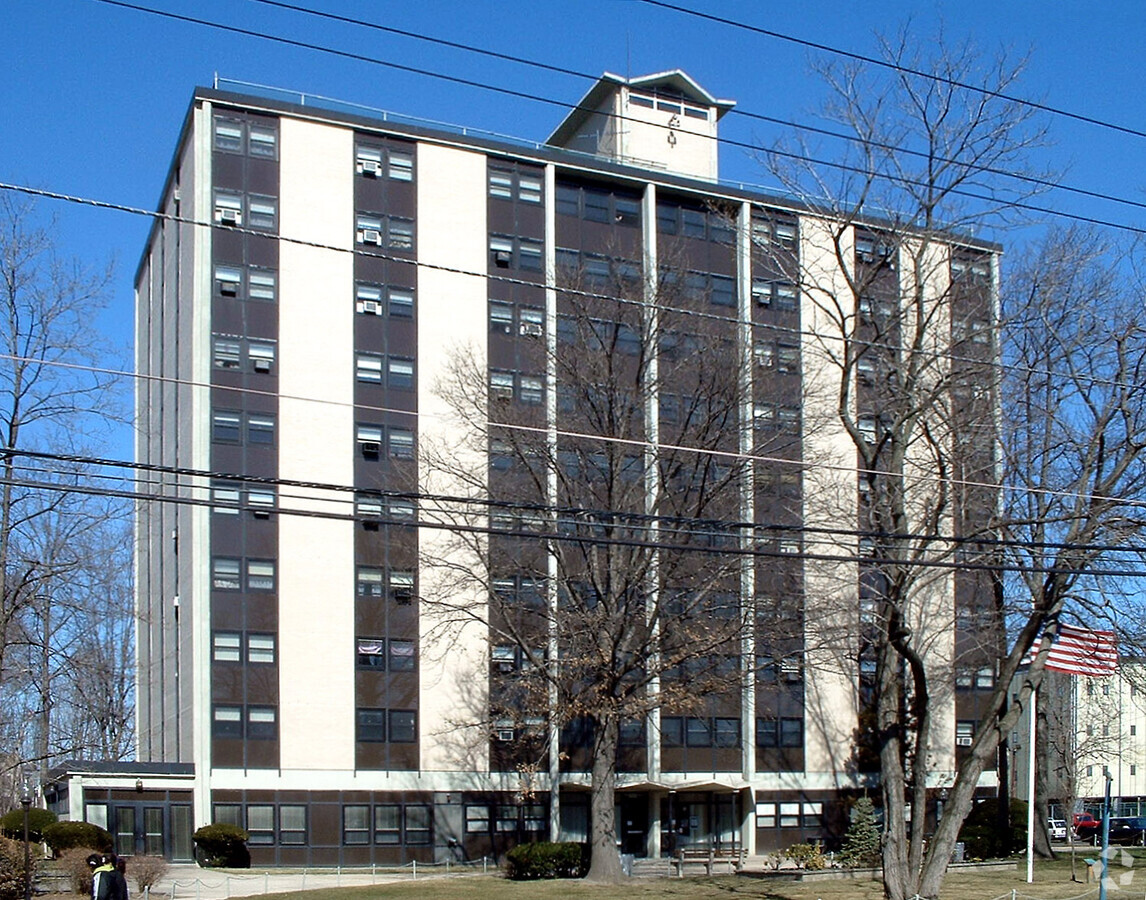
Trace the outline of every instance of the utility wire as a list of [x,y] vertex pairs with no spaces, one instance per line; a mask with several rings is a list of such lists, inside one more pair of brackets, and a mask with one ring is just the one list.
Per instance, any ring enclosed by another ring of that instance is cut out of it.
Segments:
[[[570,105],[565,101],[385,60],[322,45],[185,15],[155,9],[119,0],[92,0],[95,2],[245,36],[367,63],[477,89],[558,107],[564,110],[583,109],[615,120],[621,123],[631,121],[628,117]],[[864,168],[773,148],[765,151],[778,157],[835,169],[873,179],[889,179],[894,184],[924,188],[935,187],[927,182],[905,177],[892,178]],[[1009,209],[1029,211],[1083,223],[1123,230],[1131,233],[1146,235],[1146,228],[1063,211],[1017,200],[1009,200],[1004,203]],[[995,196],[952,187],[943,189],[945,193],[994,205],[1005,202]],[[755,151],[761,150],[756,144],[719,137],[709,137],[716,142]],[[667,125],[641,122],[642,126],[651,124],[668,132],[673,130]]]
[[[254,229],[232,226],[223,226],[217,223],[84,198],[23,186],[0,183],[0,190],[11,190],[32,195],[131,213],[195,226],[229,230],[284,242],[340,252],[354,253],[468,276],[502,280],[535,288],[542,287],[535,282],[498,276],[418,261],[373,251],[358,250],[294,238],[272,235]],[[772,457],[665,444],[658,444],[660,449],[743,459],[808,468],[808,464],[782,457]],[[39,364],[59,365],[77,369],[214,389],[220,386],[164,376],[145,375],[82,365],[33,360]],[[630,444],[640,449],[652,446],[646,442],[572,432],[559,432],[566,437]],[[735,324],[743,324],[739,319],[686,309],[661,306],[661,311],[673,311]],[[631,300],[572,289],[561,288],[561,292],[597,299],[604,299],[641,305],[643,301]],[[487,426],[545,433],[545,428],[488,421]],[[1021,488],[985,483],[952,480],[966,486],[1008,490],[1017,490]],[[1001,363],[988,362],[968,357],[950,357],[937,353],[937,358],[948,358],[985,366],[1002,367]],[[236,392],[265,395],[282,399],[283,395],[255,389],[221,386]],[[405,410],[380,407],[363,407],[368,410],[407,416],[418,414]],[[841,340],[837,335],[824,336],[810,332],[786,329],[796,334],[824,339]],[[326,404],[335,402],[325,399],[288,395],[290,399]],[[1034,493],[1056,496],[1076,496],[1071,492],[1035,489]],[[853,472],[851,467],[835,467],[820,463],[817,468]],[[1094,499],[1133,503],[1122,498],[1095,497]],[[1019,367],[1020,372],[1035,374],[1052,374]],[[895,472],[876,472],[891,477],[901,477]],[[1118,387],[1120,382],[1104,382]],[[884,346],[873,342],[869,346],[878,347]],[[17,358],[0,354],[0,358]]]
[[983,95],[1026,106],[1051,114],[1137,137],[1146,137],[1144,131],[1006,93],[916,69],[882,59],[846,50],[757,26],[738,20],[703,12],[663,0],[638,0],[648,5],[681,13],[691,17],[707,20],[819,51],[848,58],[856,61],[944,84]]
[[[503,529],[488,526],[420,518],[413,522],[408,519],[318,510],[283,509],[277,507],[268,513],[300,517],[374,524],[405,529],[424,528],[458,534],[497,536],[557,543],[572,543],[596,546],[603,545],[719,556],[746,556],[795,561],[836,562],[853,562],[877,568],[903,566],[914,568],[1020,574],[1058,574],[1099,577],[1144,577],[1146,572],[1129,569],[1075,568],[1053,565],[1013,563],[981,563],[951,560],[862,556],[857,554],[808,553],[803,547],[796,553],[753,546],[707,546],[605,536],[596,531],[589,534]],[[38,482],[0,477],[0,483],[33,489],[116,497],[138,501],[191,506],[219,506],[219,502],[204,498],[193,498],[127,490],[111,491],[84,485],[62,486],[55,482]],[[624,532],[625,527],[606,523],[606,527]],[[332,490],[355,490],[344,486],[331,486]],[[594,527],[603,524],[590,520],[584,525]],[[710,532],[695,532],[701,536],[708,536]],[[378,492],[389,496],[399,492]]]
[[[823,127],[799,123],[746,110],[738,106],[727,114],[846,141],[944,164],[964,165],[968,170],[1019,180],[1038,187],[1058,190],[1105,201],[1146,209],[1145,202],[1064,184],[1049,179],[990,166],[961,164],[958,160],[942,156],[932,157],[927,153],[898,145],[863,139],[851,134]],[[599,76],[525,57],[497,52],[489,49],[366,20],[324,11],[280,0],[249,0],[252,2],[403,37],[557,74],[570,76],[595,82]],[[940,77],[920,73],[921,77],[943,81]],[[1029,105],[1028,101],[1013,101]]]

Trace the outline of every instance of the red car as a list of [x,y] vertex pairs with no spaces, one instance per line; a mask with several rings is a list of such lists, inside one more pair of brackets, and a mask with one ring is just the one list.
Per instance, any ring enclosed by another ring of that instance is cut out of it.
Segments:
[[1100,824],[1091,813],[1074,813],[1072,820],[1072,826],[1076,831],[1081,827],[1092,828],[1096,827]]

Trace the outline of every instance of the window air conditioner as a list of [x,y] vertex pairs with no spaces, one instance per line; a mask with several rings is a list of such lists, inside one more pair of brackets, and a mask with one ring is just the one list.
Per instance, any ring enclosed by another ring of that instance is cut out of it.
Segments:
[[522,323],[520,326],[519,331],[522,336],[535,337],[541,337],[543,334],[543,328],[540,324],[534,323]]
[[252,512],[253,517],[257,519],[270,519],[270,514],[269,510],[263,509],[253,509]]
[[371,244],[380,246],[382,243],[382,236],[380,231],[374,230],[364,230],[360,232],[360,241],[365,244]]
[[956,746],[965,747],[969,747],[972,745],[973,741],[972,737],[964,736],[957,737],[955,742]]
[[361,305],[361,311],[366,314],[376,315],[377,316],[382,314],[382,307],[380,302],[372,300],[364,300]]
[[237,296],[239,292],[239,287],[238,283],[231,281],[219,281],[219,291],[222,296]]
[[376,178],[380,176],[382,171],[382,167],[380,162],[375,160],[360,160],[360,170],[362,174],[368,177]]
[[241,225],[242,220],[240,211],[230,208],[216,208],[216,219],[221,223],[227,225]]
[[494,255],[495,262],[498,267],[509,267],[511,260],[511,255],[510,251],[502,250],[497,250]]
[[370,458],[377,458],[380,453],[380,444],[377,442],[362,442],[361,445],[363,456]]
[[253,366],[255,371],[261,373],[269,373],[271,370],[271,360],[262,358],[258,358],[253,361]]
[[496,734],[497,740],[501,742],[510,742],[514,740],[514,729],[498,728]]

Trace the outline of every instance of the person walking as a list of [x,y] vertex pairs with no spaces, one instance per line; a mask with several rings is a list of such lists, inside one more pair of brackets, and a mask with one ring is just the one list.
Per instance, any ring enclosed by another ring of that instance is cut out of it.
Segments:
[[93,869],[92,894],[92,900],[128,900],[126,880],[124,876],[117,867],[117,859],[113,851],[102,855],[92,854],[87,858],[88,864]]

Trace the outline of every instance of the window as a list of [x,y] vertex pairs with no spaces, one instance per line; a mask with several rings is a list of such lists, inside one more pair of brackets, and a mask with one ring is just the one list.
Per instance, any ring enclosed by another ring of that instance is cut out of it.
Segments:
[[217,590],[240,590],[242,586],[240,574],[241,570],[241,561],[236,558],[214,557],[212,561],[212,589]]
[[973,742],[976,722],[969,720],[961,720],[956,722],[955,741],[957,747],[969,747]]
[[248,634],[247,639],[247,661],[252,664],[274,664],[276,653],[276,639],[274,634]]
[[232,369],[238,369],[241,364],[242,355],[240,342],[216,337],[214,340],[213,361],[215,368]]
[[417,667],[414,641],[390,639],[389,644],[389,668],[390,672],[405,671],[412,671]]
[[[234,825],[241,828],[243,820],[242,815],[242,807],[238,804],[215,804],[213,808],[212,817],[212,822],[214,823]],[[94,821],[89,818],[88,821]]]
[[773,803],[757,803],[755,811],[756,819],[756,826],[759,828],[772,828],[776,826],[777,820],[777,804]]
[[799,718],[780,718],[780,745],[783,747],[799,747],[803,746],[803,720]]
[[767,278],[753,277],[751,290],[753,301],[758,306],[784,311],[795,311],[798,307],[798,298],[795,286],[789,282],[772,280]]
[[220,115],[214,117],[214,148],[220,151],[274,159],[277,155],[277,132],[273,125]]
[[544,377],[512,372],[495,370],[490,372],[489,379],[490,398],[506,401],[516,400],[524,404],[539,405],[544,402]]
[[385,669],[385,640],[381,638],[357,638],[357,666],[361,668],[381,670]]
[[796,245],[797,227],[796,222],[759,214],[754,212],[751,224],[751,234],[753,243],[760,247],[782,247],[788,249],[794,249]]
[[247,586],[250,591],[275,591],[275,562],[270,560],[247,560]]
[[390,357],[388,361],[387,374],[387,383],[388,387],[400,389],[413,389],[415,379],[414,360],[409,358]]
[[613,191],[605,187],[569,184],[559,184],[556,189],[557,193],[556,210],[558,214],[581,218],[588,221],[636,228],[640,223],[641,202],[640,195]]
[[399,605],[411,605],[414,593],[414,571],[396,570],[390,572],[389,583],[389,599]]
[[392,249],[409,250],[414,249],[414,225],[413,220],[400,217],[369,213],[358,213],[355,220],[355,231],[356,241],[359,245],[383,247]]
[[800,815],[801,803],[779,803],[779,823],[780,827],[800,827]]
[[213,708],[213,737],[223,739],[237,739],[242,737],[243,724],[241,707],[220,705]]
[[241,635],[237,632],[214,632],[213,637],[213,661],[218,662],[241,662]]
[[356,379],[361,382],[375,384],[382,384],[383,365],[384,357],[379,354],[359,352],[355,356],[355,365]]
[[498,804],[496,807],[495,830],[500,833],[507,833],[511,834],[517,832],[518,812],[516,807],[508,804]]
[[389,740],[394,743],[412,743],[416,741],[416,712],[411,710],[390,710],[389,715]]
[[247,805],[247,821],[246,828],[249,834],[249,843],[257,845],[274,844],[274,805]]
[[405,844],[410,845],[431,845],[431,833],[432,815],[430,806],[420,805],[407,805],[405,809]]
[[365,743],[376,742],[384,742],[386,738],[386,711],[382,709],[359,708],[356,712],[356,741]]
[[211,486],[212,513],[236,517],[243,508],[250,509],[257,518],[265,518],[268,514],[268,510],[273,509],[277,500],[274,486],[254,485],[245,488],[237,483],[214,481]]
[[374,833],[376,843],[385,845],[401,843],[401,807],[396,804],[380,804],[375,806],[374,815]]
[[490,163],[488,176],[489,194],[491,198],[506,200],[516,199],[524,203],[537,204],[541,203],[543,198],[543,175],[541,170],[522,167],[508,161],[503,163]]
[[267,415],[250,413],[247,417],[247,442],[252,445],[271,445],[274,441],[274,418]]
[[262,339],[248,339],[237,336],[225,335],[215,335],[213,341],[213,364],[215,368],[234,370],[244,369],[258,373],[269,373],[272,369],[275,356],[275,342]]
[[355,309],[358,314],[369,316],[389,316],[395,318],[412,318],[414,314],[414,291],[410,288],[371,283],[357,283],[355,289]]
[[247,738],[254,740],[272,740],[277,737],[276,716],[276,711],[274,707],[262,706],[249,706],[247,712]]
[[685,721],[686,735],[686,745],[692,747],[709,747],[713,745],[712,724],[710,719],[695,717],[687,717]]
[[370,843],[370,805],[348,805],[343,808],[343,843],[347,845],[361,845]]
[[274,230],[277,222],[277,202],[275,198],[261,195],[250,195],[248,199],[249,224],[251,228],[270,230]]
[[487,834],[490,830],[490,809],[488,805],[465,805],[465,833],[470,834]]
[[731,748],[736,748],[740,746],[740,720],[735,718],[715,718],[714,723],[714,738],[716,747]]
[[241,425],[242,417],[241,413],[226,411],[214,411],[212,418],[212,441],[220,443],[239,443],[241,439]]
[[414,432],[405,429],[391,428],[388,434],[388,454],[391,459],[414,459],[415,453]]
[[490,236],[489,244],[491,265],[498,268],[540,272],[544,269],[543,245],[541,241],[518,236],[494,234]]
[[356,575],[357,595],[361,597],[381,597],[383,592],[383,570],[378,568],[359,567]]
[[244,224],[243,210],[244,200],[242,193],[216,190],[214,198],[214,221],[220,224],[234,226],[240,226]]

